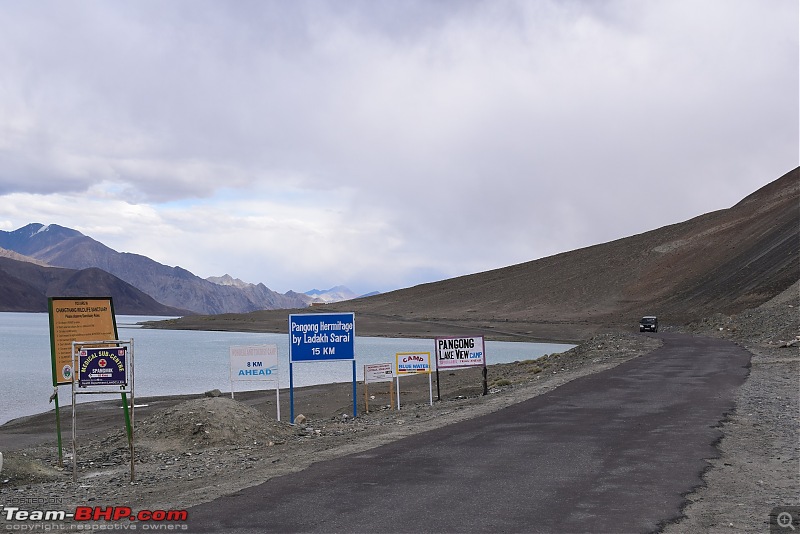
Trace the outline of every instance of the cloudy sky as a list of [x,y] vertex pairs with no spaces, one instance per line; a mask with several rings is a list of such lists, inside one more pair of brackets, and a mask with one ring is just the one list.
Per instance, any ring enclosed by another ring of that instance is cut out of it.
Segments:
[[384,291],[514,264],[651,230],[731,205],[798,165],[798,3],[792,0],[508,1],[353,0],[321,1],[44,1],[0,0],[0,229],[10,231],[32,222],[60,224],[80,231],[119,251],[140,253],[167,265],[179,265],[203,277],[227,274],[283,292],[345,284],[357,292]]

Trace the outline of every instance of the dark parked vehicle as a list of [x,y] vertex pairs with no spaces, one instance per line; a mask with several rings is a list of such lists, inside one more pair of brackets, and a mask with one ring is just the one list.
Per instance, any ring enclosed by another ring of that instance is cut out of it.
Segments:
[[640,332],[650,331],[653,332],[658,332],[658,321],[657,317],[653,316],[646,316],[641,319],[639,324]]

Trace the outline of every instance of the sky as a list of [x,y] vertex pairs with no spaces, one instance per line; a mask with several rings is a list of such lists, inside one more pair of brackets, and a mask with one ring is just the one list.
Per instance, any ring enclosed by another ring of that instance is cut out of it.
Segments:
[[281,292],[346,285],[358,293],[386,291],[516,264],[645,232],[732,205],[799,165],[798,2],[791,0],[531,0],[141,1],[0,0],[0,230],[11,231],[33,222],[71,227],[118,251],[141,254],[203,277],[228,275]]

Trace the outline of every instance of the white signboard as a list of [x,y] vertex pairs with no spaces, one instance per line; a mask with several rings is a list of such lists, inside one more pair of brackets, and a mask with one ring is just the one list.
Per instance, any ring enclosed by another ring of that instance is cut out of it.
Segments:
[[277,345],[230,346],[230,381],[261,381],[278,382],[278,354]]
[[277,345],[272,344],[268,345],[236,346],[229,346],[230,360],[231,399],[234,399],[234,382],[247,381],[262,381],[271,383],[275,387],[276,397],[276,412],[277,420],[281,421],[280,410],[280,394],[278,370],[278,354]]
[[430,358],[430,352],[402,352],[396,354],[396,371],[397,375],[403,375],[423,373],[431,373]]
[[437,369],[443,369],[458,368],[476,366],[486,366],[484,342],[483,336],[476,336],[472,337],[435,337]]
[[400,376],[419,374],[428,374],[429,380],[430,404],[433,405],[432,388],[432,379],[430,359],[430,352],[402,352],[396,354],[396,359],[395,370],[397,381],[397,406],[400,411],[400,391],[399,384]]
[[393,378],[393,367],[391,362],[386,363],[368,364],[364,365],[364,379],[365,383],[384,382],[388,381],[391,382]]

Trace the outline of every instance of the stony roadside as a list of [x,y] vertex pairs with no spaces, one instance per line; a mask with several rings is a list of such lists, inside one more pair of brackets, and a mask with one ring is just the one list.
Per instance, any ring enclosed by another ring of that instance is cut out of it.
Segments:
[[705,484],[687,496],[684,519],[663,529],[668,534],[691,532],[769,532],[769,512],[776,506],[800,506],[800,341],[800,292],[796,284],[780,295],[759,307],[734,316],[716,316],[685,327],[691,333],[724,338],[740,344],[752,353],[750,375],[737,394],[735,411],[722,424],[723,437],[718,445],[719,458],[709,459],[709,468],[704,477]]

